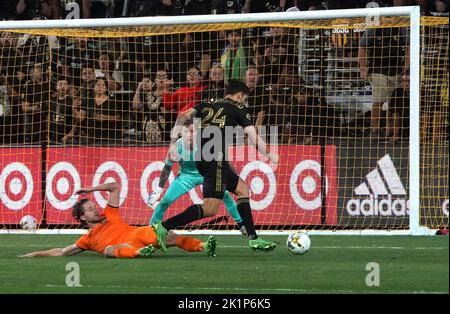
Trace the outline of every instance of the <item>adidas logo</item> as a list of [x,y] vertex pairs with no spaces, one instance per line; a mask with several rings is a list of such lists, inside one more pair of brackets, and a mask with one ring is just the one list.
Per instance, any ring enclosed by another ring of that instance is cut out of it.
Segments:
[[406,191],[401,181],[391,157],[387,154],[378,161],[378,167],[366,175],[366,180],[354,189],[354,194],[360,197],[351,199],[347,202],[346,209],[350,216],[402,216],[409,215],[409,201],[406,197]]

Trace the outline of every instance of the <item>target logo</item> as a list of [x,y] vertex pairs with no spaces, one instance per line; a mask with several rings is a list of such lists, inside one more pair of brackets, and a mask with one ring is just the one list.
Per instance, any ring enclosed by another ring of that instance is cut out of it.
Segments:
[[62,210],[66,210],[72,207],[77,200],[77,196],[75,195],[75,191],[81,188],[81,182],[79,173],[76,167],[74,167],[70,162],[59,162],[52,166],[47,175],[46,194],[48,200],[55,209]]
[[[160,161],[158,161],[150,164],[145,168],[141,176],[140,181],[140,188],[141,196],[145,203],[147,203],[149,195],[149,191],[155,191],[159,185],[159,181],[160,173],[163,170],[165,163]],[[174,176],[173,172],[171,172],[168,180],[170,185],[174,180]]]
[[[128,193],[128,180],[127,175],[123,167],[119,163],[111,161],[107,161],[100,165],[95,173],[92,183],[93,187],[104,183],[117,182],[121,185],[120,200],[119,205],[122,205],[126,198]],[[93,192],[93,194],[96,201],[99,206],[103,208],[107,206],[107,201],[100,191]]]
[[7,208],[13,210],[21,210],[28,204],[32,196],[34,189],[34,184],[32,175],[30,169],[25,164],[18,162],[14,162],[7,165],[0,174],[0,198]]
[[[272,169],[267,163],[259,161],[253,161],[246,164],[241,171],[240,176],[244,181],[249,182],[249,186],[251,193],[251,208],[255,210],[262,210],[270,206],[274,199],[276,194],[276,190],[277,184],[275,175]],[[247,178],[252,172],[251,178],[248,181]]]
[[[314,160],[304,160],[299,162],[292,173],[290,180],[290,189],[291,195],[296,204],[302,209],[311,211],[319,208],[322,206],[321,187],[321,167],[320,163]],[[328,180],[326,177],[326,187],[328,191]]]

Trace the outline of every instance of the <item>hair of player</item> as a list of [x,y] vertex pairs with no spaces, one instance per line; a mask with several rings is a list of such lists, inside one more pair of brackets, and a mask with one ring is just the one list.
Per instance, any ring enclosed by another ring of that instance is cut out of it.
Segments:
[[250,94],[250,90],[247,85],[243,82],[239,80],[234,79],[230,79],[226,88],[226,95],[234,95],[238,93],[245,93],[243,94],[248,95]]
[[83,225],[87,224],[86,223],[85,221],[81,220],[81,217],[84,213],[84,209],[83,205],[89,201],[89,199],[85,198],[82,199],[75,203],[72,209],[72,214],[73,218],[79,222]]
[[188,119],[184,121],[183,126],[188,127],[192,125],[193,123],[193,119]]

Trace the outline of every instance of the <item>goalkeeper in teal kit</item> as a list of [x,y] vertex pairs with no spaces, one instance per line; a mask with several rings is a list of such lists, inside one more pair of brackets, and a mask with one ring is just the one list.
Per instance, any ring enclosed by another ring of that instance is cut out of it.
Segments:
[[[194,158],[195,154],[193,128],[192,120],[185,122],[182,133],[182,137],[176,143],[176,151],[171,152],[165,162],[165,165],[161,173],[158,188],[149,195],[148,204],[152,209],[157,203],[157,205],[150,221],[150,225],[162,219],[167,209],[180,197],[199,185],[203,184],[204,178],[198,172]],[[246,235],[245,227],[243,226],[241,217],[237,209],[236,203],[230,194],[226,191],[223,200],[227,210],[238,225],[242,234]],[[157,202],[163,191],[166,183],[171,171],[174,162],[178,162],[180,167],[179,174],[169,187],[161,201],[158,204]]]

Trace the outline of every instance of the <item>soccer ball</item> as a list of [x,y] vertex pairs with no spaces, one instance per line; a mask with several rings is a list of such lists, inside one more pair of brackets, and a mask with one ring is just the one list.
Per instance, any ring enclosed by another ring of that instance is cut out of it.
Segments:
[[22,218],[20,221],[20,225],[23,230],[35,230],[37,225],[37,221],[36,220],[33,216],[29,215],[27,215],[23,217]]
[[310,249],[311,241],[307,233],[301,232],[294,232],[296,233],[292,233],[288,236],[287,243],[287,247],[290,252],[300,255],[305,253]]

